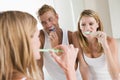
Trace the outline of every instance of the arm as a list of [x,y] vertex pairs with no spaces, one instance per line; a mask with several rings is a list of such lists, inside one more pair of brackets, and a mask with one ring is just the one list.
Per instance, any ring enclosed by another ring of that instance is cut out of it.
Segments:
[[119,74],[120,76],[119,72],[120,74],[119,67],[118,52],[117,44],[115,40],[115,39],[105,36],[107,35],[103,32],[97,32],[97,38],[98,40],[102,45],[104,52],[105,53],[108,66],[109,71],[112,78],[112,80],[119,80],[120,79],[119,76],[120,78]]
[[89,68],[84,59],[82,50],[80,46],[78,37],[79,37],[76,31],[75,33],[74,31],[73,36],[73,43],[76,48],[79,48],[79,52],[77,57],[79,62],[79,67],[81,75],[83,80],[89,80],[90,78],[90,73]]
[[74,67],[77,55],[78,51],[78,49],[73,47],[73,45],[67,45],[69,46],[65,45],[60,45],[55,48],[57,48],[62,50],[64,51],[60,54],[62,55],[59,55],[59,56],[52,52],[51,53],[50,51],[51,55],[60,66],[63,70],[66,75],[67,80],[76,80],[76,76],[75,69]]
[[69,31],[68,32],[68,36],[69,44],[73,44],[73,40],[72,38],[73,34],[72,36],[73,32]]
[[118,52],[115,40],[113,39],[112,39],[109,44],[108,46],[108,43],[104,44],[103,46],[104,52],[105,52],[108,65],[108,68],[110,73],[113,80],[119,80],[119,75],[120,71],[119,73],[119,67],[118,56]]

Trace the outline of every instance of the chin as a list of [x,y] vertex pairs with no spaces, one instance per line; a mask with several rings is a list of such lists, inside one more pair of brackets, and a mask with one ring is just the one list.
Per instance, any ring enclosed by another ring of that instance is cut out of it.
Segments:
[[36,60],[39,60],[41,57],[39,51],[35,51],[37,52],[34,52],[34,56]]

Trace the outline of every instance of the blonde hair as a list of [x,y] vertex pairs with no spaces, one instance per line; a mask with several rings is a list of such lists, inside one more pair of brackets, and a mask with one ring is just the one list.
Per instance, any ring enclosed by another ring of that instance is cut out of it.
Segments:
[[[99,26],[97,29],[97,31],[103,31],[103,25],[98,15],[95,11],[88,9],[89,10],[85,10],[81,13],[78,23],[78,29],[77,36],[79,37],[79,41],[80,45],[82,48],[84,52],[89,52],[90,50],[91,49],[87,46],[89,45],[87,39],[84,37],[80,28],[80,21],[83,16],[92,17],[95,19]],[[98,43],[98,52],[103,52],[103,49],[100,43]]]
[[36,19],[31,15],[25,12],[17,11],[5,11],[0,13],[0,80],[12,80],[12,79],[14,75],[13,73],[14,71],[15,70],[21,73],[25,76],[27,76],[34,80],[40,80],[40,72],[38,72],[38,70],[36,62],[33,56],[33,52],[31,48],[30,42],[31,38],[33,35],[37,27],[36,28],[37,23]]
[[45,4],[38,10],[38,17],[49,11],[51,11],[55,14],[57,14],[55,10],[52,6]]

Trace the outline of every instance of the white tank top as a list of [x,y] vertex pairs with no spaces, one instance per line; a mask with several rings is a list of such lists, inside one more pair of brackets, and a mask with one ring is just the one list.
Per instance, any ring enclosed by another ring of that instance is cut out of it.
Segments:
[[[66,77],[63,71],[60,66],[56,63],[49,53],[45,52],[47,53],[43,53],[44,62],[44,66],[46,70],[52,79],[53,80],[66,80]],[[45,49],[50,48],[51,48],[50,42],[48,36],[48,35],[44,30],[45,38],[44,49],[47,48]],[[63,37],[62,44],[69,44],[68,39],[68,33],[65,29],[65,31],[63,31]],[[81,77],[79,70],[78,68],[76,72],[77,78],[77,80],[82,80]]]
[[112,80],[112,79],[108,71],[107,63],[105,59],[106,59],[105,56],[105,54],[102,54],[100,57],[96,58],[91,58],[87,57],[84,53],[84,57],[86,62],[89,66],[91,73],[91,79],[89,80]]

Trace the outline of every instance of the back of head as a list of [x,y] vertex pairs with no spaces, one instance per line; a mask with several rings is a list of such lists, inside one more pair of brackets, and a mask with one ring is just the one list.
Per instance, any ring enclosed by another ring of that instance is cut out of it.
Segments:
[[49,11],[53,11],[56,15],[56,12],[54,8],[52,6],[44,4],[38,11],[38,16],[40,16]]
[[36,64],[33,56],[33,52],[31,48],[30,41],[30,40],[34,33],[37,27],[36,28],[37,23],[36,19],[31,15],[27,13],[19,11],[5,11],[0,13],[0,80],[11,80],[13,78],[14,74],[13,75],[14,70],[15,70],[21,73],[26,76],[28,76],[27,72],[27,68],[31,77],[32,76],[33,78],[34,74],[33,74],[36,70],[37,72]]

